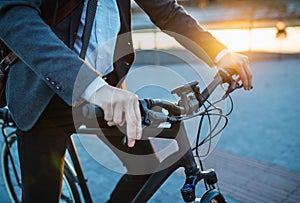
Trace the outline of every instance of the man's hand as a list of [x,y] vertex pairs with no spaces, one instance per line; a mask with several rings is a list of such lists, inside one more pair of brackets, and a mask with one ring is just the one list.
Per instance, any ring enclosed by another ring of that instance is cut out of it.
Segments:
[[243,84],[245,90],[250,90],[252,87],[252,74],[250,70],[248,57],[247,56],[235,53],[229,52],[221,58],[217,65],[218,68],[229,69],[234,69],[238,75],[238,80],[241,80]]
[[127,145],[130,147],[134,147],[135,141],[141,139],[142,134],[141,117],[139,106],[138,97],[134,94],[125,90],[106,85],[105,85],[96,92],[91,98],[90,102],[95,104],[102,108],[104,112],[104,118],[109,126],[116,125],[123,126],[126,121],[127,129]]

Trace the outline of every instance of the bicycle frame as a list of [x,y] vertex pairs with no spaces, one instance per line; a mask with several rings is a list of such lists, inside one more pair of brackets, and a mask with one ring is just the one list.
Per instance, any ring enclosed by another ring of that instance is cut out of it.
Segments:
[[68,142],[67,149],[69,153],[71,160],[73,164],[74,168],[72,167],[71,163],[68,162],[66,158],[65,161],[65,167],[69,167],[74,174],[73,174],[75,179],[73,181],[77,182],[81,190],[83,198],[86,203],[91,203],[93,202],[92,199],[89,189],[88,190],[87,180],[84,175],[83,171],[79,158],[74,141],[73,140],[72,136],[70,136]]
[[[202,196],[201,202],[208,202],[214,197],[221,194],[218,188],[217,184],[217,180],[215,172],[211,169],[207,171],[200,171],[197,167],[187,135],[182,123],[174,124],[171,128],[164,129],[157,135],[154,137],[159,138],[175,139],[177,141],[179,150],[168,157],[161,162],[156,170],[152,174],[139,192],[135,197],[132,202],[134,203],[147,202],[166,180],[174,171],[181,167],[185,167],[186,180],[184,185],[181,191],[183,198],[186,202],[192,202],[195,198],[195,189],[196,185],[199,181],[203,179],[208,183],[209,187],[209,193]],[[101,140],[101,136],[124,136],[121,131],[118,130],[116,126],[111,128],[102,128],[101,130],[97,128],[83,128],[78,130],[77,133],[90,134],[96,134]],[[153,137],[155,130],[154,128],[146,128],[143,132],[143,140],[149,137]]]
[[[177,142],[179,150],[162,161],[135,197],[132,202],[136,203],[148,201],[152,196],[172,173],[180,167],[184,167],[186,176],[186,180],[181,190],[182,195],[185,202],[191,202],[195,200],[195,188],[197,183],[202,179],[209,187],[206,192],[201,198],[200,203],[209,202],[219,195],[222,201],[220,202],[226,202],[220,192],[217,184],[218,180],[215,171],[212,169],[204,171],[200,171],[196,164],[188,138],[188,137],[182,122],[180,123],[173,123],[170,128],[165,128],[157,135],[154,137],[173,139]],[[65,167],[68,167],[73,173],[74,177],[73,181],[78,183],[85,202],[89,203],[93,202],[80,162],[74,142],[71,136],[70,136],[67,147],[73,166],[67,161],[65,161]],[[77,131],[78,134],[95,134],[101,139],[102,136],[126,136],[116,127],[111,127],[109,128],[79,128]],[[203,104],[218,85],[222,83],[224,78],[217,76],[200,95],[196,95],[201,104]],[[143,130],[143,140],[156,134],[158,128],[148,127]],[[231,91],[227,91],[228,94],[238,87],[233,86]],[[1,131],[5,133],[4,128],[8,126],[4,124]],[[8,144],[4,134],[6,144]]]

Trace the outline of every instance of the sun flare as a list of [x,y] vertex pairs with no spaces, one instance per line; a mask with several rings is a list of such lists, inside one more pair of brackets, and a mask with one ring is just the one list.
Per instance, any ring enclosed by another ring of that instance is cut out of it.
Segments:
[[[225,44],[230,50],[235,52],[252,51],[257,51],[279,53],[300,53],[300,27],[286,27],[286,36],[280,37],[276,36],[278,31],[275,26],[271,28],[236,29],[209,30],[217,39]],[[133,37],[135,48],[140,49],[166,49],[179,48],[181,47],[174,39],[163,33],[157,30],[142,30],[134,32]]]

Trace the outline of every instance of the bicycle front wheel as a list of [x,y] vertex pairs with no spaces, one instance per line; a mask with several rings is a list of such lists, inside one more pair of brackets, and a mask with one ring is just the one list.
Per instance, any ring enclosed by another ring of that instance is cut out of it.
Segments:
[[205,193],[201,198],[196,198],[195,203],[227,203],[227,202],[224,197],[220,192],[215,189],[211,190],[210,190]]
[[[11,132],[7,137],[7,145],[4,141],[1,152],[1,161],[3,177],[7,191],[12,202],[21,203],[22,199],[22,185],[20,167],[19,157],[18,155],[17,136],[15,132]],[[63,178],[62,193],[60,203],[80,203],[80,197],[76,185],[74,181],[75,179],[73,175],[69,169],[65,169]]]

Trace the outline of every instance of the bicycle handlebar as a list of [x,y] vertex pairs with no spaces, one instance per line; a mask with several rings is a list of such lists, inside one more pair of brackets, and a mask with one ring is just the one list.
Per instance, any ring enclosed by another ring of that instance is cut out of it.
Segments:
[[[201,92],[198,86],[198,82],[194,81],[179,87],[171,91],[171,93],[176,94],[180,97],[180,101],[176,104],[171,102],[167,100],[157,99],[145,99],[139,100],[142,119],[143,128],[149,126],[154,123],[160,123],[165,122],[176,123],[182,121],[182,115],[191,115],[199,110],[202,105],[207,101],[209,97],[217,87],[219,85],[224,83],[228,83],[228,88],[224,96],[224,98],[232,92],[237,89],[242,87],[242,84],[240,84],[235,80],[231,77],[235,74],[226,70],[220,69],[216,75],[211,83]],[[84,117],[89,119],[100,118],[104,118],[104,114],[102,109],[95,105],[91,104],[86,104],[82,110]],[[154,110],[153,107],[160,107],[167,110],[169,114],[167,115],[160,111]]]

